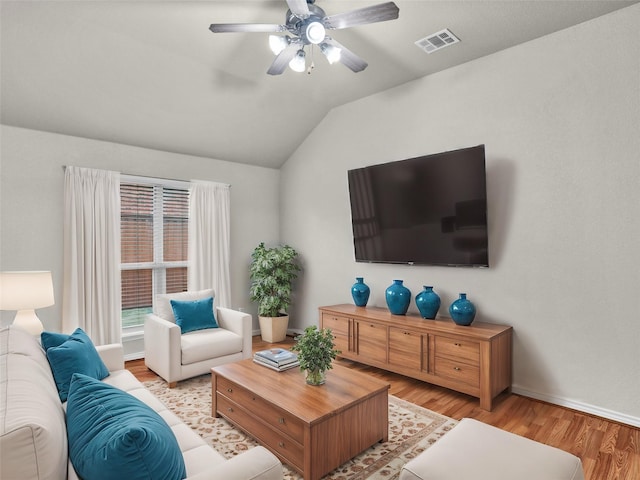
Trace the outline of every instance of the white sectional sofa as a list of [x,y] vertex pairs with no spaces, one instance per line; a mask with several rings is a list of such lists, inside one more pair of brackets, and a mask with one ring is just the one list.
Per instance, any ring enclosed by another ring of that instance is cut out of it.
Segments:
[[[5,480],[50,480],[79,479],[69,459],[65,415],[65,404],[61,402],[50,366],[44,351],[37,339],[13,326],[0,330],[0,479]],[[226,459],[203,441],[201,437],[181,421],[155,397],[124,367],[123,353],[121,345],[108,345],[96,348],[109,373],[102,381],[128,393],[148,405],[164,419],[175,436],[184,460],[187,478],[191,480],[222,479],[228,480],[251,479],[281,480],[283,476],[282,463],[264,447],[257,447],[230,459]]]

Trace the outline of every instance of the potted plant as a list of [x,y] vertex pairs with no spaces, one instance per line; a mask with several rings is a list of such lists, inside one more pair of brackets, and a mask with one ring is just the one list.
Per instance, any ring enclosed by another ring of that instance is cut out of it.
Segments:
[[251,281],[250,294],[250,300],[258,303],[258,313],[262,338],[266,342],[273,343],[283,341],[286,337],[289,315],[286,313],[291,303],[292,283],[301,267],[296,262],[298,255],[295,249],[287,245],[267,248],[262,241],[252,253],[252,260],[250,266],[250,277]]
[[306,382],[311,385],[320,385],[325,383],[325,379],[326,371],[332,368],[332,362],[342,351],[335,349],[334,338],[330,329],[319,329],[315,326],[310,326],[305,329],[304,334],[298,336],[294,345],[291,350],[298,352],[298,358],[300,365],[300,369],[306,371]]

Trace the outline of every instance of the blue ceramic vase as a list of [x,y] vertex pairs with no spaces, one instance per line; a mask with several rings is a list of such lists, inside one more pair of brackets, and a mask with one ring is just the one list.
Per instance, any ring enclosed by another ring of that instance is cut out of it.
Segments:
[[385,297],[387,305],[391,313],[395,315],[405,315],[411,301],[411,293],[409,289],[404,286],[402,280],[394,280],[392,285],[387,288],[385,292]]
[[422,317],[426,319],[435,319],[437,313],[440,307],[441,302],[440,298],[433,290],[433,286],[423,286],[423,290],[415,298],[415,303]]
[[456,324],[463,326],[469,326],[473,321],[476,314],[476,309],[473,303],[466,298],[466,293],[460,293],[459,298],[450,305],[449,310],[451,317]]
[[356,283],[352,286],[351,291],[354,303],[357,306],[362,307],[366,306],[370,295],[370,289],[364,282],[362,277],[356,277]]

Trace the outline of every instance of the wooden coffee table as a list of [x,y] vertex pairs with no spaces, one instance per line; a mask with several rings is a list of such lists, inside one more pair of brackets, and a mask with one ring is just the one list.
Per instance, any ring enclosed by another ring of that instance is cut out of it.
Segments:
[[306,384],[304,375],[298,368],[277,372],[254,363],[252,359],[240,361],[212,368],[212,416],[222,416],[254,437],[283,461],[302,474],[305,480],[316,480],[376,443],[388,440],[388,383],[336,364],[327,372],[325,385],[311,386]]

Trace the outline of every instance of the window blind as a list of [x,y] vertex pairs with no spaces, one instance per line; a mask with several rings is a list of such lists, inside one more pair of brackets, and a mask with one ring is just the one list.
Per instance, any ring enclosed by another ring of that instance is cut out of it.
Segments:
[[188,191],[168,188],[163,188],[163,262],[180,262],[185,265],[172,268],[167,268],[165,276],[165,293],[173,293],[187,290],[187,273],[188,225],[189,203]]
[[188,190],[158,185],[121,182],[121,262],[122,284],[122,319],[124,328],[142,325],[146,314],[152,311],[154,294],[187,291],[187,261],[189,194]]

